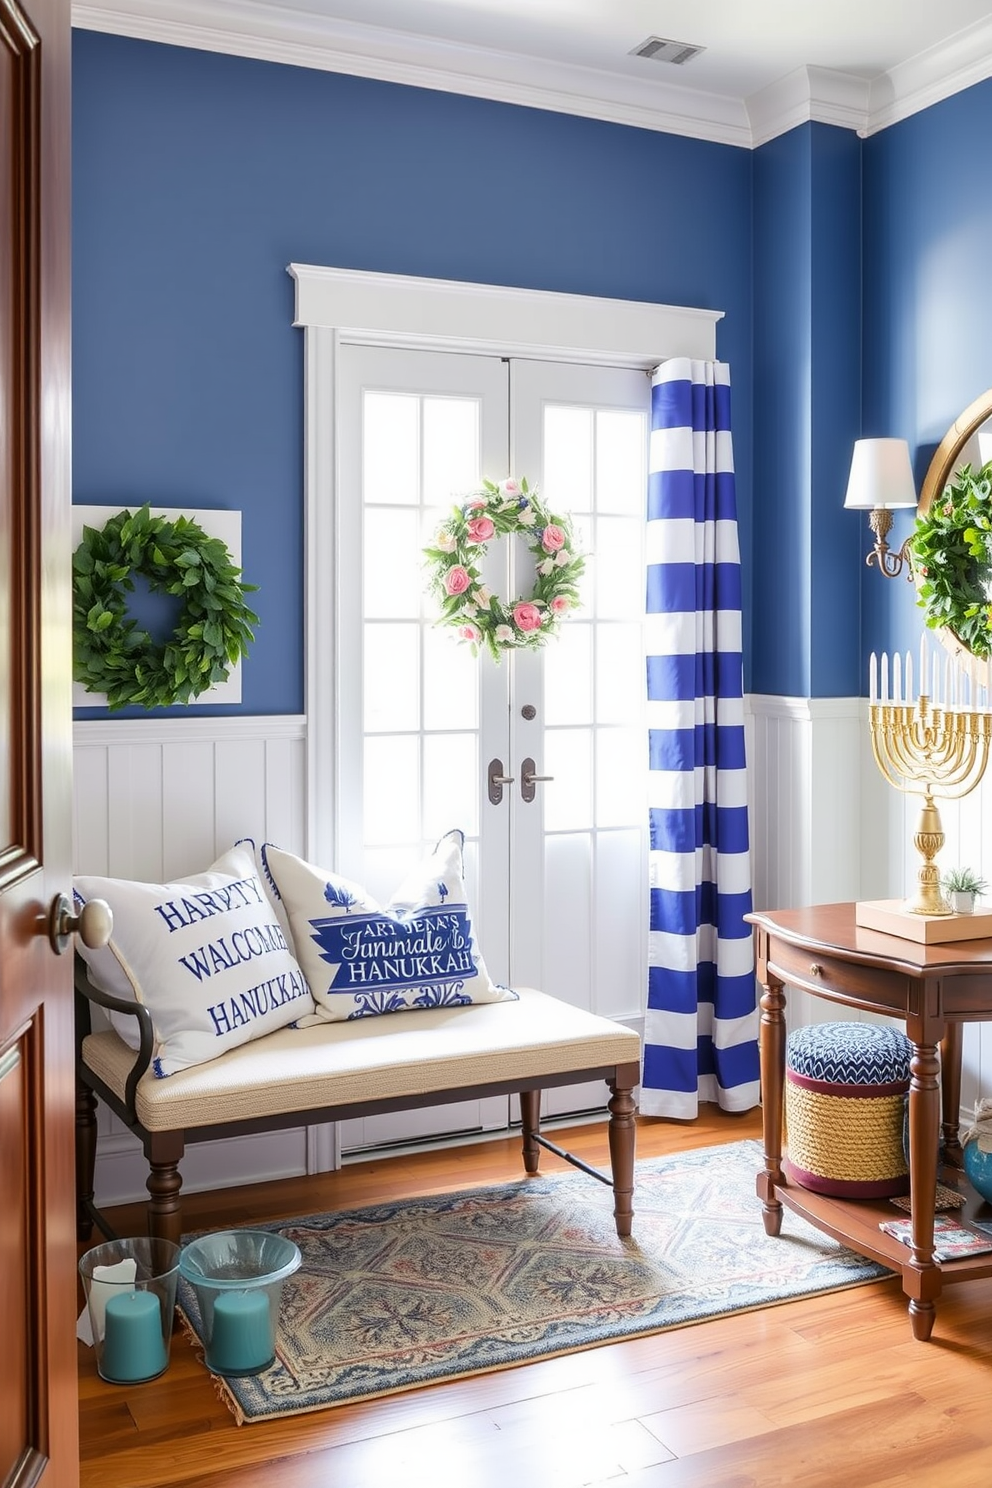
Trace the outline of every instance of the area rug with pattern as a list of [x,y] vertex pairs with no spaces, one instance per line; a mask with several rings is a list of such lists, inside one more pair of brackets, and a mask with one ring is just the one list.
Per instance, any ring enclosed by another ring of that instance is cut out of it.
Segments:
[[[760,1143],[748,1140],[637,1163],[632,1238],[622,1242],[614,1231],[611,1189],[572,1169],[493,1186],[256,1226],[290,1236],[302,1251],[302,1266],[284,1285],[275,1363],[261,1375],[217,1381],[239,1423],[292,1415],[502,1368],[871,1281],[891,1273],[836,1243],[786,1210],[780,1238],[765,1236],[754,1180],[762,1161]],[[181,1282],[179,1306],[189,1330],[202,1333],[195,1294]]]

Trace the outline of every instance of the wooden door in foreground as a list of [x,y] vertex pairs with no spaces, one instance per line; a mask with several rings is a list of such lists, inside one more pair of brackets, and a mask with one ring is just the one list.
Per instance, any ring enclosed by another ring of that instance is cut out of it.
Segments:
[[78,1481],[73,1174],[74,1123],[71,955],[57,957],[46,933],[52,900],[70,886],[71,761],[69,484],[70,348],[69,0],[0,0],[0,1175],[3,1184],[0,1208],[0,1483],[18,1488],[69,1488]]

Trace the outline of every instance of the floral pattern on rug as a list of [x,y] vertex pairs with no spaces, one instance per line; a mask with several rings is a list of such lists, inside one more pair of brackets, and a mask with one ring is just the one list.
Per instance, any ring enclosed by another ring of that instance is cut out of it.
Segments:
[[[521,1178],[520,1182],[261,1226],[284,1234],[300,1245],[303,1266],[284,1286],[276,1362],[260,1376],[222,1381],[237,1420],[267,1419],[430,1384],[865,1282],[891,1274],[821,1234],[786,1210],[780,1237],[766,1236],[754,1182],[763,1161],[759,1142],[745,1141],[636,1164],[633,1237],[622,1241],[615,1235],[611,1190],[579,1171]],[[180,1307],[194,1332],[200,1323],[193,1290],[181,1282]]]

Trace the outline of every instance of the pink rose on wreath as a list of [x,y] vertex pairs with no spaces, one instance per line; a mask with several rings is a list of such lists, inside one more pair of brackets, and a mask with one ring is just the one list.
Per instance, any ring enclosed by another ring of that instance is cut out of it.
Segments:
[[487,503],[487,499],[482,496],[476,496],[468,500],[465,504],[465,509],[473,509],[484,508]]
[[531,602],[521,601],[514,606],[513,613],[513,619],[519,630],[526,632],[532,632],[538,630],[541,624],[541,614],[537,605]]
[[487,541],[492,538],[495,532],[495,527],[491,518],[487,516],[480,516],[470,519],[467,523],[468,536],[471,541],[479,543]]
[[566,613],[570,607],[570,601],[564,596],[555,596],[550,603],[550,608],[554,614],[560,616]]
[[555,553],[563,547],[566,540],[566,536],[562,528],[555,524],[548,524],[543,531],[541,540],[543,549],[549,553]]
[[448,595],[455,596],[462,594],[469,588],[471,582],[470,577],[466,569],[459,565],[454,565],[446,574],[444,580],[444,586]]
[[474,643],[478,644],[481,639],[481,633],[475,625],[469,624],[460,627],[458,633],[461,638]]

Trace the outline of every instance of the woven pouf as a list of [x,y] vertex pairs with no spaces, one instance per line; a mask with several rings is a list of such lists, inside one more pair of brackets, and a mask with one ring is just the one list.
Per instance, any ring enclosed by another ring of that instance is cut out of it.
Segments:
[[805,1026],[787,1037],[785,1098],[788,1141],[787,1171],[791,1179],[805,1188],[840,1197],[884,1197],[908,1193],[909,1175],[902,1141],[904,1098],[909,1087],[912,1044],[902,1031],[870,1024],[839,1022]]

